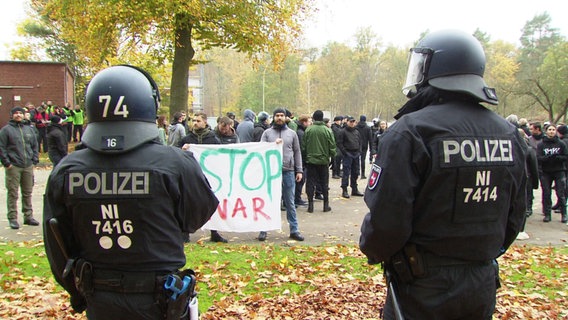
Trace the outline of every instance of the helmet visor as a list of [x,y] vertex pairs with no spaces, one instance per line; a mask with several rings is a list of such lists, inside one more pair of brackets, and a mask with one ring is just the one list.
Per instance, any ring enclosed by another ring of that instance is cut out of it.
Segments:
[[432,51],[431,49],[423,48],[414,48],[410,50],[409,63],[406,80],[401,92],[407,96],[410,97],[416,94],[419,83],[420,85],[424,80],[427,69],[427,64]]

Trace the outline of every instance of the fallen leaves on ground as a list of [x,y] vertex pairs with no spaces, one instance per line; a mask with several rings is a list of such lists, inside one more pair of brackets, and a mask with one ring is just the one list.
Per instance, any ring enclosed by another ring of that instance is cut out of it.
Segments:
[[[378,319],[385,300],[386,290],[382,275],[378,274],[361,279],[346,272],[339,274],[328,271],[332,269],[349,270],[333,263],[334,259],[326,257],[342,254],[353,254],[354,250],[337,247],[316,248],[319,258],[317,263],[306,262],[292,267],[283,267],[287,261],[275,261],[273,270],[255,270],[255,262],[251,260],[251,271],[246,279],[238,279],[225,271],[225,265],[219,265],[215,274],[203,275],[200,285],[206,286],[208,291],[220,290],[233,293],[225,295],[200,315],[202,319]],[[567,289],[568,285],[568,256],[556,253],[549,247],[512,247],[500,260],[502,285],[497,295],[497,303],[494,319],[568,319]],[[0,283],[0,319],[87,319],[83,314],[75,314],[70,307],[67,294],[57,289],[52,278],[47,279],[19,274],[19,268],[13,268],[10,275],[12,280]],[[261,292],[244,296],[238,292],[248,281],[273,286],[286,282],[309,283],[308,289],[296,294],[284,289],[279,295],[267,297]],[[218,288],[222,278],[232,287]],[[537,271],[530,266],[538,265]],[[520,282],[531,283],[532,287]]]

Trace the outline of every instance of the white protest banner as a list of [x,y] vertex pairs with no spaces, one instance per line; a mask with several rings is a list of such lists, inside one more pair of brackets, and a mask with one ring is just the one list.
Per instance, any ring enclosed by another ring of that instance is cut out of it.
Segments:
[[218,209],[211,218],[203,227],[204,229],[234,232],[252,232],[276,230],[281,230],[281,217],[280,206],[282,187],[282,144],[261,142],[251,143],[212,145],[192,144],[190,150],[200,165],[219,201]]

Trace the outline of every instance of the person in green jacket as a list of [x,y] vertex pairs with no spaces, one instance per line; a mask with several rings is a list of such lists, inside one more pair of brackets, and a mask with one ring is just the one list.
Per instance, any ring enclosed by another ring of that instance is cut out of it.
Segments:
[[66,117],[64,118],[63,119],[63,127],[65,130],[68,143],[69,142],[71,142],[72,135],[73,131],[73,123],[74,119],[73,112],[71,105],[67,102],[64,107],[62,109]]
[[84,117],[84,112],[80,107],[79,105],[76,105],[74,109],[73,111],[72,109],[73,127],[73,142],[80,142],[82,138],[83,133]]
[[301,145],[302,153],[306,155],[307,178],[306,191],[308,198],[308,212],[313,212],[314,200],[314,194],[317,186],[321,186],[324,200],[323,205],[323,212],[331,211],[329,204],[329,163],[336,153],[336,145],[334,136],[331,130],[327,127],[323,121],[323,111],[317,110],[312,114],[313,124],[306,129],[303,137],[303,141]]

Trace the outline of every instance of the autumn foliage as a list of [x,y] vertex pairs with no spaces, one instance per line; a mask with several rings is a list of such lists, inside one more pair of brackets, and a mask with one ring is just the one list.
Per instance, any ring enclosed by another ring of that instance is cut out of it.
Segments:
[[[317,247],[295,246],[280,248],[293,254],[293,258],[279,256],[273,261],[262,261],[262,254],[274,250],[274,246],[259,246],[231,245],[222,247],[206,244],[191,244],[187,249],[192,252],[192,246],[200,246],[212,254],[196,259],[200,297],[216,297],[210,306],[200,310],[202,319],[378,319],[385,300],[386,289],[383,276],[376,266],[365,266],[365,259],[355,246],[338,245]],[[568,257],[565,249],[547,247],[515,246],[505,256],[500,258],[502,287],[498,292],[495,319],[567,319]],[[39,277],[22,271],[42,267],[32,261],[45,259],[42,250],[33,258],[16,259],[14,252],[5,245],[0,247],[0,280],[0,319],[87,319],[83,314],[74,314],[70,308],[67,295],[55,284],[51,276]],[[245,258],[247,269],[234,269],[230,261],[213,261],[219,250]],[[362,261],[360,266],[345,265],[345,260],[354,265]],[[251,293],[250,287],[257,291]]]

